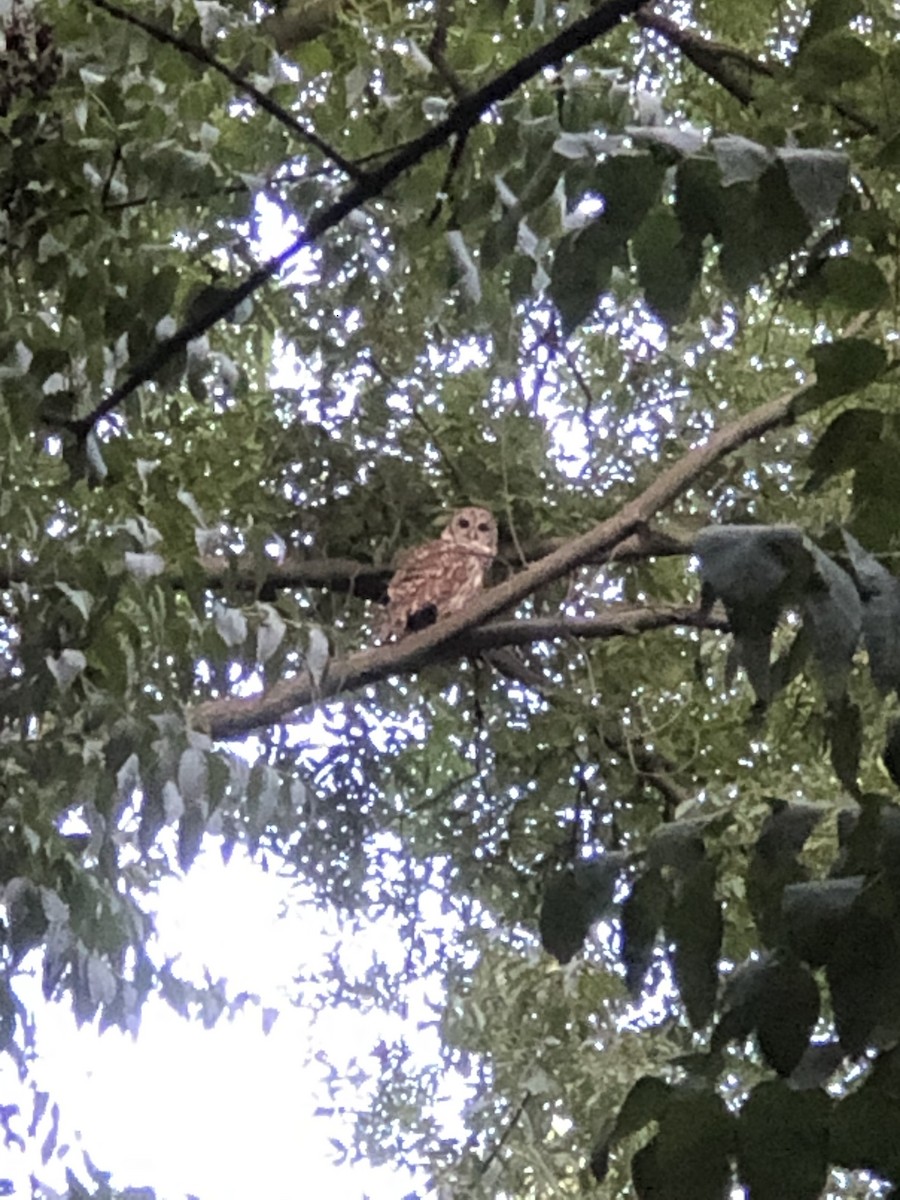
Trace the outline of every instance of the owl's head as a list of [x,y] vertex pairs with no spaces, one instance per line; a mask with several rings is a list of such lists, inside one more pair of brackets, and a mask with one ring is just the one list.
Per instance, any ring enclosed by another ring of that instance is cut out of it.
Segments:
[[441,534],[442,539],[488,557],[496,555],[498,538],[496,522],[488,510],[477,507],[465,507],[454,513],[450,521]]

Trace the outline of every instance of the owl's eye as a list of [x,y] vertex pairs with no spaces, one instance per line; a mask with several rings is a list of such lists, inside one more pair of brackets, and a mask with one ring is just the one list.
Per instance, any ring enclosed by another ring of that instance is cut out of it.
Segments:
[[470,523],[469,518],[460,517],[458,521],[459,527],[465,529],[469,527]]
[[478,526],[478,531],[484,533],[489,532],[490,526],[485,522],[481,522]]

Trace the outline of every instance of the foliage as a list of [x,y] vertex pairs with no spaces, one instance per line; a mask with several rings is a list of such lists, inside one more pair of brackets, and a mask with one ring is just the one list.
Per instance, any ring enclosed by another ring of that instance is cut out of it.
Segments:
[[[396,921],[409,947],[405,965],[354,975],[335,950],[333,974],[298,986],[300,1002],[407,1009],[425,985],[440,1010],[441,1062],[415,1069],[406,1042],[380,1048],[384,1074],[364,1080],[356,1152],[409,1165],[443,1195],[722,1197],[737,1178],[753,1196],[851,1196],[900,1186],[896,1105],[900,980],[898,641],[897,337],[900,26],[888,0],[646,6],[623,0],[550,7],[526,0],[250,6],[230,0],[49,0],[0,6],[7,52],[0,66],[0,672],[0,883],[3,899],[0,1045],[25,1071],[34,1048],[16,974],[39,958],[46,997],[68,997],[79,1019],[136,1030],[149,994],[206,1023],[246,1002],[221,984],[180,978],[153,946],[153,891],[161,878],[189,869],[205,838],[228,856],[239,843],[357,921]],[[502,531],[493,586],[464,613],[393,645],[371,646],[392,556],[435,532],[449,508],[486,504]],[[435,1102],[447,1072],[469,1096],[461,1137],[442,1128]],[[93,1167],[69,1194],[114,1194]]]

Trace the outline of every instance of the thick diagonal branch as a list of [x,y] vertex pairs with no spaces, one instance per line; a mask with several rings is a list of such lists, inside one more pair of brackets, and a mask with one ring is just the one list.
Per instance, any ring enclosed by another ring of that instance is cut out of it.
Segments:
[[806,387],[766,402],[712,434],[706,442],[689,450],[682,458],[661,472],[654,481],[618,512],[497,587],[491,588],[460,613],[396,644],[366,650],[332,662],[319,684],[305,671],[292,678],[281,681],[256,698],[229,697],[200,704],[193,714],[193,723],[217,737],[235,737],[279,721],[305,705],[363,687],[392,675],[407,674],[455,652],[462,652],[463,636],[492,618],[513,607],[530,594],[602,554],[608,553],[643,527],[722,457],[791,419],[793,402]]

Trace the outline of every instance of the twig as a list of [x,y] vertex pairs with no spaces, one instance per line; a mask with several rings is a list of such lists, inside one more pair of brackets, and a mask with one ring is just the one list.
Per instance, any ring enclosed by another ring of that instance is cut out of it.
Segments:
[[[677,49],[700,70],[721,86],[746,107],[755,103],[755,94],[752,82],[754,76],[777,77],[776,68],[741,49],[708,40],[691,30],[685,30],[669,18],[645,6],[635,13],[635,22],[643,28],[652,30]],[[829,100],[830,105],[843,117],[867,133],[874,134],[879,132],[879,125],[840,100]],[[746,82],[735,75],[735,65],[743,70]]]
[[512,1133],[523,1113],[527,1102],[532,1094],[526,1090],[521,1100],[512,1113],[501,1135],[497,1140],[489,1153],[480,1165],[479,1174],[483,1176],[487,1171]]
[[365,176],[360,168],[340,154],[312,130],[306,127],[291,114],[252,84],[223,63],[201,45],[187,41],[177,35],[122,8],[108,0],[89,0],[89,2],[114,17],[140,29],[153,39],[171,46],[209,67],[229,80],[239,91],[253,99],[256,104],[303,141],[317,149],[351,178],[358,181]]
[[[546,68],[611,30],[640,7],[644,0],[607,0],[545,44],[516,62],[512,67],[460,101],[443,120],[397,151],[386,163],[368,173],[334,203],[311,218],[304,231],[286,249],[253,271],[246,279],[225,294],[201,316],[185,324],[168,339],[160,343],[113,392],[84,417],[70,422],[66,426],[82,439],[104,417],[153,377],[179,352],[235,310],[238,305],[272,280],[288,262],[358,207],[377,196],[423,158],[478,123],[486,112]],[[109,0],[90,0],[112,11]]]
[[427,56],[456,99],[460,101],[465,95],[467,90],[461,82],[455,71],[451,68],[446,58],[447,36],[453,13],[453,0],[438,0],[436,8],[436,16],[434,32],[427,50]]

